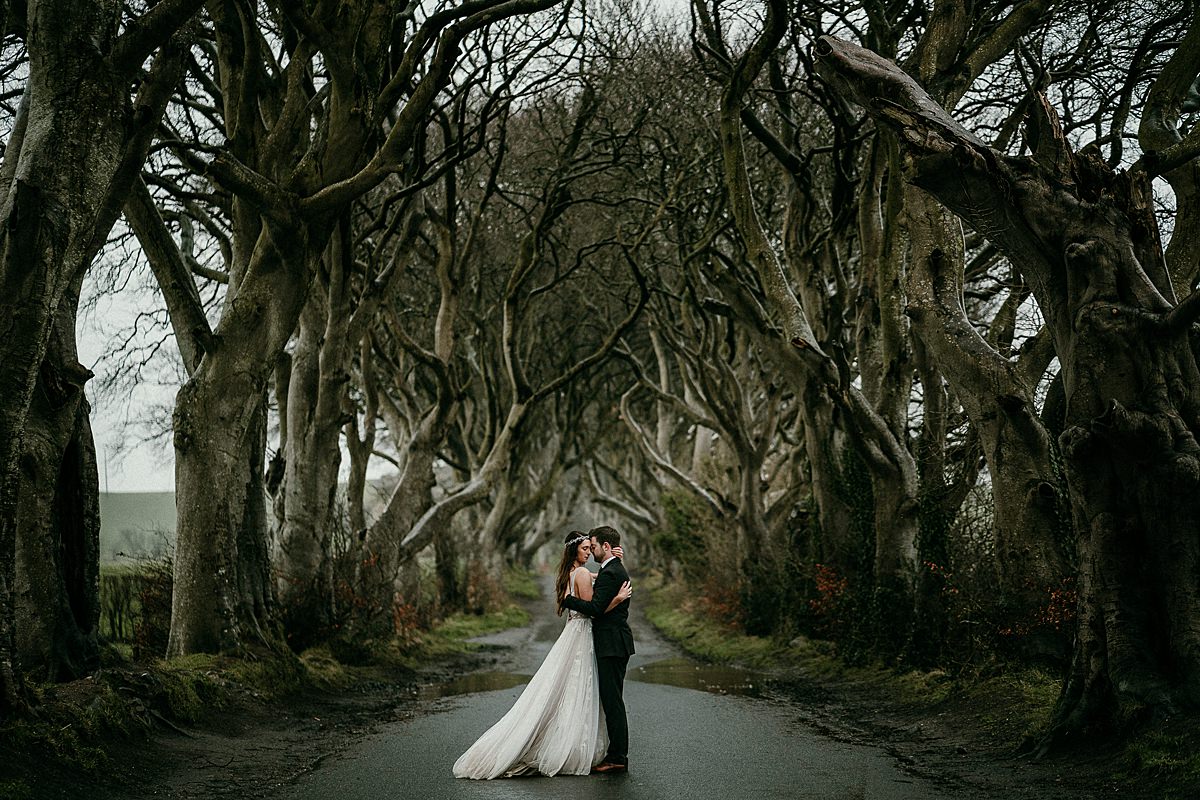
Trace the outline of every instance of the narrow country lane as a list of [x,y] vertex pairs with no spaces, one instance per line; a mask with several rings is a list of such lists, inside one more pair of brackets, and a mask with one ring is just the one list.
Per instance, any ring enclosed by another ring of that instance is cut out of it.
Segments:
[[663,798],[709,798],[932,799],[950,797],[937,786],[907,774],[882,749],[835,741],[810,729],[792,703],[763,695],[754,675],[700,664],[683,657],[636,612],[631,616],[638,652],[631,661],[625,690],[631,731],[630,773],[623,775],[512,779],[480,782],[453,779],[450,767],[460,754],[510,707],[558,634],[563,623],[545,600],[529,607],[536,615],[529,626],[478,639],[496,648],[496,664],[446,684],[426,686],[412,716],[389,724],[272,796],[297,800],[382,800],[386,798],[467,798],[620,798],[652,800]]

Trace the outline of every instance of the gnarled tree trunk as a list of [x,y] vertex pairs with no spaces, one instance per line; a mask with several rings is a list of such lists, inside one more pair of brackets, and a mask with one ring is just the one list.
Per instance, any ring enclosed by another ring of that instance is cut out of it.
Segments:
[[336,254],[328,259],[330,277],[327,287],[313,289],[301,314],[291,366],[286,413],[288,434],[284,452],[283,517],[277,536],[275,575],[281,617],[290,645],[302,649],[329,628],[333,582],[330,546],[335,520],[335,504],[341,460],[340,433],[343,423],[343,398],[346,392],[348,351],[346,337],[350,313],[345,276]]
[[[909,313],[923,343],[935,357],[978,436],[991,473],[997,565],[1008,615],[1019,625],[1030,625],[1070,574],[1065,537],[1068,527],[1061,518],[1060,508],[1066,507],[1059,495],[1067,490],[1055,467],[1054,442],[1036,412],[1033,391],[1050,358],[1036,343],[1017,358],[1008,357],[980,335],[963,309],[964,258],[962,224],[928,195],[910,187],[906,192],[905,209],[914,255],[908,279],[910,300]],[[1065,641],[1038,636],[1047,640],[1029,642],[1034,652],[1058,656]],[[1021,298],[1015,289],[1010,305]]]
[[95,453],[88,417],[91,409],[84,396],[84,384],[92,374],[76,361],[75,322],[79,284],[75,284],[61,302],[26,424],[21,469],[21,488],[17,514],[16,609],[18,654],[22,670],[52,681],[76,679],[98,666],[99,582],[99,489]]
[[439,398],[438,405],[427,414],[403,449],[403,470],[384,510],[377,520],[363,532],[356,589],[368,603],[368,608],[381,613],[389,609],[401,567],[414,553],[405,553],[402,542],[422,516],[434,503],[432,492],[437,482],[433,466],[436,454],[444,439],[455,410],[455,404],[449,394]]
[[[180,525],[177,536],[168,656],[199,652],[241,652],[253,641],[268,643],[273,637],[270,623],[272,603],[267,542],[267,513],[263,476],[265,444],[266,405],[261,386],[250,373],[244,377],[249,386],[230,386],[228,381],[210,380],[203,367],[178,393],[174,417],[176,464],[176,506]],[[256,402],[244,402],[245,397],[256,398]]]
[[[885,59],[848,43],[824,36],[815,47],[820,73],[898,133],[907,159],[908,179],[944,203],[1005,252],[1031,288],[1052,333],[1064,380],[1067,426],[1060,438],[1076,530],[1080,567],[1079,625],[1070,672],[1055,712],[1051,739],[1146,712],[1194,709],[1200,705],[1200,541],[1195,532],[1200,509],[1200,375],[1192,345],[1194,320],[1200,311],[1200,294],[1176,303],[1157,231],[1146,165],[1117,173],[1094,157],[1072,152],[1045,97],[1035,103],[1026,129],[1032,156],[1016,158],[994,151],[957,123],[909,77]],[[1193,25],[1192,45],[1200,31]]]
[[[235,195],[235,251],[228,298],[214,337],[221,344],[207,354],[178,397],[175,411],[177,463],[178,549],[170,651],[174,654],[239,647],[242,629],[259,620],[231,618],[242,606],[227,577],[212,566],[233,570],[238,559],[233,522],[245,514],[242,470],[251,417],[261,401],[270,371],[297,326],[317,266],[338,220],[354,201],[396,173],[423,137],[428,120],[457,65],[462,44],[471,33],[501,20],[550,8],[558,0],[488,0],[431,14],[408,39],[409,12],[388,3],[377,0],[357,6],[320,7],[320,19],[302,13],[288,18],[299,38],[274,96],[261,89],[270,88],[258,49],[264,45],[254,19],[214,6],[229,154],[213,160],[209,171]],[[330,75],[323,104],[314,98],[311,71],[317,56]],[[275,119],[261,112],[265,105],[284,109]],[[213,502],[214,486],[232,492]]]
[[[760,219],[750,183],[742,136],[742,109],[747,93],[787,30],[786,4],[774,1],[768,4],[765,28],[732,68],[720,105],[720,133],[725,182],[733,217],[751,266],[757,272],[768,306],[780,325],[790,353],[780,359],[792,365],[791,381],[801,387],[808,378],[818,382],[837,406],[844,426],[871,474],[875,522],[873,576],[877,650],[887,657],[895,656],[908,639],[915,600],[919,511],[917,465],[907,447],[905,417],[909,375],[897,296],[892,295],[899,279],[899,266],[889,258],[898,248],[881,235],[879,172],[874,183],[864,186],[865,206],[859,227],[870,235],[873,284],[889,298],[880,301],[878,316],[883,328],[878,337],[863,334],[860,350],[878,350],[877,370],[862,376],[862,390],[854,386],[846,365],[824,350]],[[712,20],[703,20],[709,40],[718,38]],[[870,328],[870,318],[860,325],[860,331]]]
[[[71,287],[76,285],[115,222],[122,201],[139,169],[178,73],[178,50],[163,48],[140,86],[136,102],[130,103],[129,87],[142,72],[143,62],[200,6],[200,1],[174,3],[120,27],[122,4],[111,2],[62,3],[46,0],[24,4],[25,20],[10,20],[24,37],[29,56],[28,79],[0,171],[0,715],[19,704],[14,658],[16,644],[15,571],[21,479],[19,463],[24,454],[27,422],[57,314]],[[84,583],[75,590],[91,591]]]

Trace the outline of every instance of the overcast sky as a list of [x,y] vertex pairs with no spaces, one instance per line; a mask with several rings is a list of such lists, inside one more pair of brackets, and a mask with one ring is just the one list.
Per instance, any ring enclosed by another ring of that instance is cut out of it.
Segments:
[[173,453],[169,441],[139,442],[147,433],[140,425],[129,428],[124,424],[126,420],[139,420],[154,407],[173,402],[174,390],[151,381],[140,382],[132,393],[122,398],[97,397],[96,388],[112,365],[101,358],[116,338],[131,329],[141,305],[159,303],[151,292],[131,287],[113,296],[101,297],[93,310],[84,312],[79,320],[77,334],[80,362],[97,374],[88,385],[88,398],[93,407],[92,426],[100,474],[100,491],[129,492],[172,491],[174,487],[174,470]]

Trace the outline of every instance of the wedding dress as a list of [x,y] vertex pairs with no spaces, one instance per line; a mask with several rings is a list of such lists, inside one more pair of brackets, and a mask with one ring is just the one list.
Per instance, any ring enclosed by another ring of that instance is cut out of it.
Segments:
[[[551,776],[558,774],[584,775],[602,759],[607,750],[608,740],[599,695],[591,618],[569,611],[565,627],[537,671],[510,710],[478,739],[453,765],[455,778],[488,779],[538,773]],[[574,576],[572,572],[568,590],[573,594]]]

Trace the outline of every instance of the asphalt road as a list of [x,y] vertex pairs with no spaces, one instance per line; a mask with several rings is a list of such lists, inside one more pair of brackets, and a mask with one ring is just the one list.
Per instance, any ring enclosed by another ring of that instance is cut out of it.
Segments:
[[809,728],[793,703],[763,694],[756,675],[698,664],[682,656],[635,613],[633,622],[638,654],[631,660],[625,691],[631,733],[629,773],[623,775],[542,777],[472,781],[454,779],[450,768],[458,756],[511,706],[564,624],[544,602],[529,608],[536,613],[532,625],[480,639],[497,647],[493,666],[446,684],[426,686],[411,718],[387,724],[274,796],[300,800],[380,800],[390,798],[507,800],[521,798],[660,800],[664,798],[817,798],[824,800],[933,800],[950,797],[935,785],[904,772],[892,757],[879,748],[832,740]]

